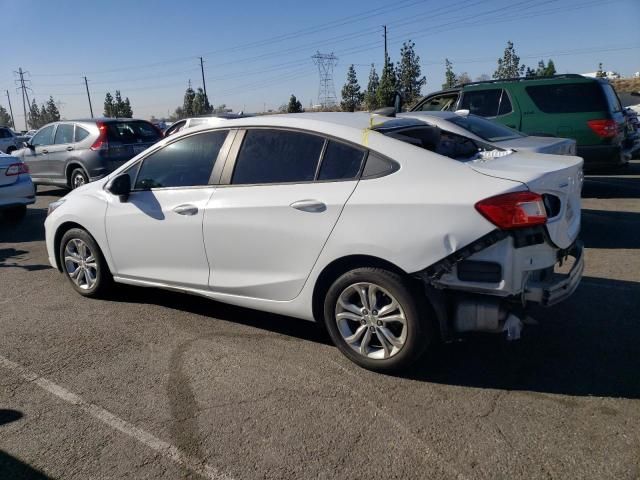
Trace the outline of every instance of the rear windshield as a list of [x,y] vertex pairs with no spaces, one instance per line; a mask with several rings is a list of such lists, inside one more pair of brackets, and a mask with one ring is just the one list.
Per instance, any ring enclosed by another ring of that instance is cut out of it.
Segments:
[[546,113],[570,113],[593,112],[601,112],[609,110],[605,96],[601,87],[597,82],[590,82],[589,83],[561,84],[527,86],[526,91],[537,107],[542,111]]
[[472,115],[467,116],[458,116],[446,119],[456,125],[476,135],[484,140],[491,142],[496,142],[516,139],[526,136],[526,135],[497,123]]
[[161,138],[160,132],[150,123],[142,121],[120,121],[107,123],[108,129],[108,138],[110,142],[120,142],[125,144],[132,143],[154,143]]
[[403,142],[408,143],[453,159],[461,161],[465,161],[472,160],[482,149],[473,140],[438,128],[433,126],[426,126],[422,127],[400,128],[380,132],[390,137]]
[[622,111],[622,107],[613,87],[605,84],[603,88],[609,107],[610,112],[618,112]]

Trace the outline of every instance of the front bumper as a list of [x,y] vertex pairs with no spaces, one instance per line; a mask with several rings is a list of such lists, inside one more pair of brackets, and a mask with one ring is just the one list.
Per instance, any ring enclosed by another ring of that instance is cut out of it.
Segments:
[[561,273],[551,272],[547,277],[542,280],[531,280],[526,283],[524,297],[525,301],[530,301],[541,304],[543,306],[552,306],[564,300],[573,294],[580,282],[584,271],[584,261],[583,246],[581,242],[576,242],[566,253],[566,257],[570,257],[574,258],[574,263],[571,269],[568,273]]

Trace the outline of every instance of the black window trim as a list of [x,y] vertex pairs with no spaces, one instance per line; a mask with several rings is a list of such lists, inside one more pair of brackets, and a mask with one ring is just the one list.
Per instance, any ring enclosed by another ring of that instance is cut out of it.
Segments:
[[[153,148],[153,149],[125,169],[118,173],[118,175],[127,173],[132,169],[137,167],[136,176],[131,182],[132,186],[131,193],[154,191],[196,189],[209,188],[219,186],[220,178],[222,174],[223,166],[226,162],[231,148],[235,139],[238,129],[225,127],[221,128],[203,131],[190,132],[189,134],[175,138],[171,137],[171,141]],[[207,184],[203,185],[183,186],[158,187],[147,189],[135,189],[141,168],[143,162],[150,156],[172,144],[192,136],[214,132],[218,131],[227,131],[227,136],[221,147],[215,160],[214,166]]]

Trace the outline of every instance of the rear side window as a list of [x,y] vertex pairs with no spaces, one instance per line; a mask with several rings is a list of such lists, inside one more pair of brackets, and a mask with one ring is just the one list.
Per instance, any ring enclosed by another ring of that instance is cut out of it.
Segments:
[[55,134],[55,144],[66,144],[73,143],[74,133],[74,126],[71,124],[59,124]]
[[324,142],[323,138],[319,136],[297,132],[263,129],[247,130],[237,159],[231,184],[251,184],[304,182],[313,181]]
[[422,111],[449,111],[453,109],[459,95],[455,94],[453,95],[447,95],[435,96],[428,99],[423,102],[418,110]]
[[543,85],[527,86],[525,90],[535,104],[542,112],[549,113],[565,113],[598,112],[607,111],[608,108],[606,100],[602,90],[598,83],[594,82],[587,83]]
[[158,130],[150,123],[142,121],[123,121],[121,122],[111,122],[107,123],[108,140],[111,142],[119,142],[124,144],[141,143],[154,143],[161,138]]
[[208,184],[218,153],[226,138],[228,131],[215,131],[189,136],[172,143],[153,153],[144,159],[136,179],[135,190],[147,190],[153,188],[199,186]]
[[490,90],[481,90],[464,92],[460,108],[468,110],[473,114],[484,117],[493,117],[507,114],[512,112],[512,105],[507,92],[502,89],[492,89]]
[[78,125],[76,125],[75,132],[75,142],[79,142],[85,139],[89,134],[87,130],[83,128]]
[[320,180],[339,180],[355,178],[358,174],[365,154],[363,151],[341,143],[329,141],[322,162],[318,178]]

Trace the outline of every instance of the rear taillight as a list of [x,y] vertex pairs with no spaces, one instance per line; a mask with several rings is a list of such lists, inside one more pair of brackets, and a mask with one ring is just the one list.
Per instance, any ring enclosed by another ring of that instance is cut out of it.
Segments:
[[96,122],[99,130],[99,136],[96,140],[91,146],[90,149],[95,151],[100,150],[108,150],[107,130],[107,126],[102,122]]
[[615,137],[618,133],[618,129],[617,125],[615,121],[610,119],[604,119],[600,120],[591,120],[587,122],[588,125],[593,132],[597,135],[602,138],[608,138]]
[[13,176],[23,174],[27,174],[29,173],[29,169],[27,165],[23,163],[14,163],[9,166],[6,170],[5,175],[8,176]]
[[544,224],[547,219],[544,203],[542,196],[537,193],[526,191],[500,195],[483,200],[477,203],[475,207],[485,218],[501,229],[506,230],[527,227]]

